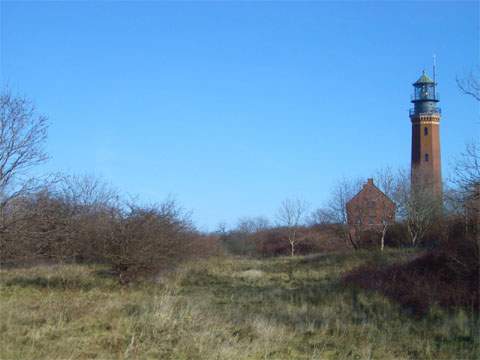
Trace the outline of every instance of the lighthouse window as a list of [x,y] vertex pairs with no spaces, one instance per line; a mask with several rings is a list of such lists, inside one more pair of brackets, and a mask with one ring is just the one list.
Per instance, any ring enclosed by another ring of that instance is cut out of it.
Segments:
[[428,162],[429,160],[429,154],[427,154],[429,153],[425,154],[425,161]]
[[424,129],[424,135],[427,136],[428,134],[428,129],[426,126]]

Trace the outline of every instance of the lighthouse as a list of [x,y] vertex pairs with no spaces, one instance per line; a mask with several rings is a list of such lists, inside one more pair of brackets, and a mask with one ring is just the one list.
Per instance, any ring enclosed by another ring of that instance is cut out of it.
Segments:
[[439,99],[437,94],[435,76],[433,80],[423,71],[422,75],[413,85],[414,91],[412,97],[413,108],[410,111],[410,118],[412,126],[411,179],[413,189],[430,189],[433,195],[441,197],[442,191],[441,164],[440,149],[440,130],[441,110],[438,106]]

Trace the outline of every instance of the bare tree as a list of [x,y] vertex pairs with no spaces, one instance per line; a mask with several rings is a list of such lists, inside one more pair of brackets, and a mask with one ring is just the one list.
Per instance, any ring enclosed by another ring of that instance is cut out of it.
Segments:
[[291,256],[295,256],[295,250],[299,240],[298,241],[297,233],[299,228],[304,221],[305,216],[308,209],[308,205],[305,201],[298,199],[287,199],[282,202],[280,207],[277,213],[277,220],[280,226],[282,226],[286,228],[288,232],[288,239],[290,246],[291,252]]
[[368,228],[370,230],[373,225],[369,224],[370,208],[366,202],[356,202],[354,203],[347,203],[346,207],[348,216],[347,215],[348,223],[346,227],[345,226],[345,231],[348,231],[348,238],[355,249],[360,248],[360,243],[362,236]]
[[480,67],[478,67],[472,71],[466,76],[462,78],[457,77],[456,81],[459,88],[463,93],[467,95],[472,96],[475,100],[480,101]]
[[251,234],[268,229],[270,226],[270,222],[268,218],[261,216],[255,217],[244,217],[239,220],[236,229],[241,232]]
[[213,234],[215,234],[221,236],[225,235],[227,232],[227,225],[225,221],[222,221],[218,223],[215,230],[214,229]]
[[[454,183],[464,192],[469,193],[480,183],[480,143],[478,140],[467,145],[465,150],[457,161],[454,171],[455,175]],[[475,99],[480,102],[480,66],[477,66],[475,71],[471,71],[469,75],[462,79],[457,79],[458,86],[463,93],[471,96]]]
[[410,183],[410,177],[403,171],[399,176],[399,180],[397,194],[397,200],[399,205],[400,215],[406,223],[412,245],[415,246],[425,235],[432,227],[439,218],[442,211],[442,199],[432,194],[431,188],[423,186],[412,187]]
[[480,141],[467,144],[464,150],[456,160],[453,173],[453,177],[450,180],[451,187],[445,195],[447,202],[449,213],[456,215],[460,215],[463,219],[467,232],[477,233],[479,228],[480,200]]
[[47,135],[47,118],[37,112],[33,104],[26,98],[12,95],[10,91],[4,89],[0,95],[0,218],[0,233],[6,229],[5,212],[7,206],[11,201],[24,195],[38,184],[33,178],[29,178],[27,173],[31,168],[44,162],[48,158],[43,148]]
[[[399,178],[390,167],[378,169],[374,177],[376,186],[386,195],[388,199],[389,199],[395,203],[399,186],[398,185],[398,180]],[[381,219],[381,233],[380,246],[382,252],[384,250],[385,242],[385,238],[388,228],[395,220],[392,216],[392,209],[387,199],[381,198],[383,199],[379,199],[379,204]]]
[[[454,169],[455,176],[454,183],[458,186],[460,191],[468,196],[477,190],[480,183],[480,142],[476,141],[468,144],[458,160]],[[478,65],[475,70],[470,72],[464,79],[457,79],[458,86],[463,93],[471,96],[476,100],[480,102],[480,68]]]
[[310,226],[321,225],[329,225],[333,223],[333,220],[334,216],[330,210],[331,209],[325,208],[319,208],[312,211],[307,220],[307,222]]
[[[462,210],[467,229],[472,228],[474,234],[478,234],[480,227],[479,223],[480,211],[480,143],[478,140],[467,145],[465,150],[457,161],[456,165],[454,169],[455,177],[453,181],[457,188],[452,192],[457,196],[452,196],[458,201],[452,201]],[[460,90],[465,94],[471,96],[478,102],[480,102],[480,66],[477,67],[462,79],[457,78],[457,84]],[[479,246],[477,238],[477,250]]]
[[321,224],[329,224],[333,226],[336,234],[341,237],[355,249],[358,249],[358,244],[349,230],[347,212],[347,204],[361,188],[364,181],[360,178],[352,179],[343,178],[336,183],[331,193],[330,199],[323,208],[316,210],[312,215]]
[[388,227],[395,221],[392,218],[391,214],[391,210],[388,204],[385,200],[380,200],[381,224],[382,225],[381,230],[380,248],[382,252],[383,251],[385,246],[385,237],[387,233]]
[[455,176],[453,181],[458,187],[461,192],[468,194],[480,183],[480,141],[468,143],[465,149],[457,160],[454,169]]

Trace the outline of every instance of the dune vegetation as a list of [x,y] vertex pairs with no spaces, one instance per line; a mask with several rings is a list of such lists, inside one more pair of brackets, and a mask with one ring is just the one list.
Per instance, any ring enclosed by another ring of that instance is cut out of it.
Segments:
[[121,285],[108,268],[97,265],[39,265],[35,267],[0,269],[0,359],[133,359],[137,358],[178,359],[475,359],[479,354],[478,331],[478,316],[467,309],[446,310],[433,305],[426,314],[419,316],[377,292],[354,287],[342,281],[344,274],[362,265],[375,264],[379,266],[405,262],[420,255],[414,250],[388,250],[383,253],[365,251],[265,259],[261,260],[235,257],[215,257],[193,263],[185,263],[176,270],[144,281]]

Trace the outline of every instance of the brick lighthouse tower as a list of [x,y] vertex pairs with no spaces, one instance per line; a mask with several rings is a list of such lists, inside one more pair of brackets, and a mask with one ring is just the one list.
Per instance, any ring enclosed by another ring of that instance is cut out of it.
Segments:
[[441,196],[442,192],[441,166],[440,147],[440,139],[439,128],[441,116],[441,111],[437,104],[439,101],[436,90],[435,73],[435,68],[433,81],[424,71],[419,79],[413,85],[414,91],[412,98],[413,107],[410,111],[410,117],[412,125],[412,152],[411,163],[412,189],[420,189],[430,188],[435,196]]

